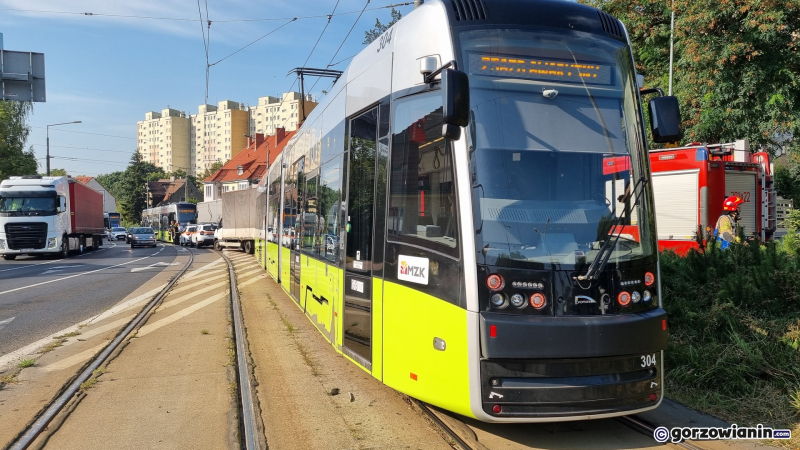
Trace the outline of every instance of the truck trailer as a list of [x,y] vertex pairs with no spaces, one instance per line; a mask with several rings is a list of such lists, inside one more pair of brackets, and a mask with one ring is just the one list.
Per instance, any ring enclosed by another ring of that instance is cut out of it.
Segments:
[[233,247],[240,248],[250,254],[255,253],[255,239],[270,239],[271,235],[265,237],[265,228],[266,193],[261,192],[257,189],[246,189],[222,194],[222,217],[219,224],[219,228],[215,231],[214,247],[219,250],[223,247]]
[[81,252],[97,248],[102,245],[104,234],[103,194],[68,176],[54,177],[30,176],[10,177],[0,183],[0,255],[7,260],[13,260],[19,255],[30,255],[51,254],[66,258],[71,251]]

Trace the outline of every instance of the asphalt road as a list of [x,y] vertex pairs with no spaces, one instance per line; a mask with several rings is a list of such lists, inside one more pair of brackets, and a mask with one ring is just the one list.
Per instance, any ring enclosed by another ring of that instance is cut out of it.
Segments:
[[100,249],[64,259],[22,256],[13,261],[0,260],[0,356],[20,348],[65,328],[81,322],[110,308],[173,263],[181,247],[160,244],[155,248],[140,248],[132,249],[122,241],[111,243],[106,241]]

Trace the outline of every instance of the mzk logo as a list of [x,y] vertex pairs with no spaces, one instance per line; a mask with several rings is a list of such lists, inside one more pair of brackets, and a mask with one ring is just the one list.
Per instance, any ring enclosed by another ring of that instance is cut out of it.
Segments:
[[406,261],[401,263],[400,272],[401,274],[410,276],[415,277],[425,277],[425,272],[427,268],[415,266],[409,266]]
[[398,279],[411,282],[428,285],[428,275],[429,261],[427,258],[423,258],[401,255],[399,256]]

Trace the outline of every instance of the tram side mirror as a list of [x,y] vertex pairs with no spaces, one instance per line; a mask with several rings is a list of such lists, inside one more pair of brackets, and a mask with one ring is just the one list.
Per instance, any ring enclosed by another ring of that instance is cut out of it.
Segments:
[[652,136],[654,142],[659,143],[675,142],[679,141],[682,134],[681,129],[681,121],[678,101],[675,96],[662,96],[651,99],[649,103]]
[[465,127],[468,123],[470,102],[469,97],[469,85],[468,74],[451,68],[447,68],[441,72],[441,82],[443,97],[443,121],[442,136],[448,139],[457,140],[461,137],[461,127]]

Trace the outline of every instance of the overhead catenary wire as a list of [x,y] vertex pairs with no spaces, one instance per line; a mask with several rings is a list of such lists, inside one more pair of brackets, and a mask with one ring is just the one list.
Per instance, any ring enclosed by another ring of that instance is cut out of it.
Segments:
[[[329,62],[326,67],[327,68],[331,67],[334,60],[350,35],[365,11],[371,0],[367,0],[361,12],[354,22],[350,29],[342,41],[334,54],[331,58]],[[322,77],[317,77],[317,78],[309,90],[309,92],[312,91]]]
[[[133,137],[113,135],[85,132],[69,130],[56,128],[51,128],[50,131],[56,131],[72,133],[92,135],[107,137],[120,138],[125,139],[138,140],[138,138],[133,138]],[[34,126],[30,126],[33,128],[45,129],[48,127]]]
[[213,66],[236,54],[261,40],[291,23],[297,20],[295,17],[282,25],[276,28],[264,35],[242,47],[217,61],[208,65]]
[[[91,12],[47,10],[22,9],[18,8],[0,8],[0,11],[9,11],[30,13],[53,14],[72,15],[94,17],[94,16],[101,17],[124,18],[146,20],[181,21],[184,22],[191,22],[197,20],[193,18],[165,17],[103,13]],[[213,22],[222,23],[248,22],[269,21],[286,21],[294,17],[276,17],[274,18],[227,19],[216,20]],[[303,20],[321,18],[330,16],[335,17],[360,13],[356,10],[332,15],[325,14],[304,16],[299,16],[294,19]],[[413,2],[405,2],[367,9],[370,11],[396,7],[413,5]]]
[[[136,150],[121,150],[103,149],[84,147],[69,146],[57,145],[52,145],[51,143],[50,148],[60,148],[81,150],[98,151],[120,153],[125,153],[130,154],[136,152]],[[44,146],[47,144],[30,144],[35,147],[38,146]]]

